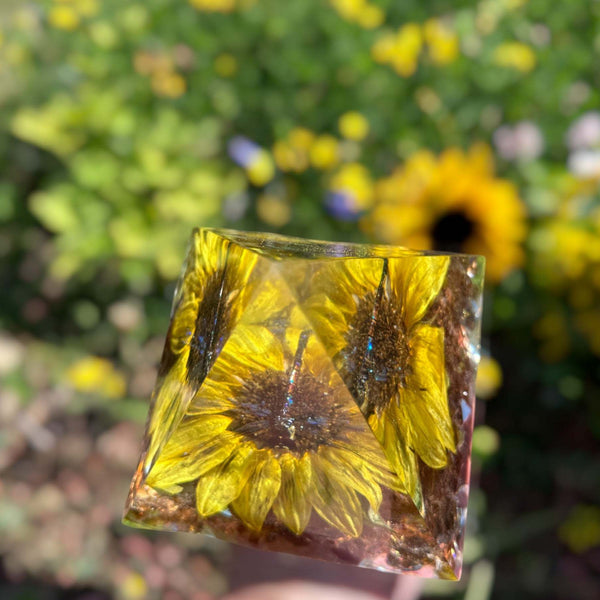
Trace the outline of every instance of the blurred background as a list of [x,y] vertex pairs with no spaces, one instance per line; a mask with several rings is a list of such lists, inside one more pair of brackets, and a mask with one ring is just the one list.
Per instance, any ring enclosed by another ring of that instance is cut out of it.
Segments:
[[[463,579],[458,583],[428,582],[423,597],[476,600],[517,598],[598,599],[600,579],[600,1],[503,0],[287,0],[4,0],[0,1],[0,497],[0,598],[101,600],[151,598],[209,600],[238,585],[240,568],[230,546],[203,536],[146,533],[121,526],[120,516],[133,470],[168,321],[172,293],[192,227],[202,225],[275,232],[329,240],[372,241],[485,254],[488,260],[472,489]],[[371,581],[385,575],[350,569]],[[274,557],[268,559],[271,579],[279,575]]]

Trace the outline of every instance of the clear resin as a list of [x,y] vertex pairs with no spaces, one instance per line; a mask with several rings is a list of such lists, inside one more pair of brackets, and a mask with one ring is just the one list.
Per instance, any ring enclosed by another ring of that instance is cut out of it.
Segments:
[[469,481],[470,454],[483,278],[482,257],[414,251],[396,247],[320,242],[274,235],[211,229],[195,230],[174,299],[171,320],[152,401],[143,450],[126,505],[124,522],[139,527],[207,533],[240,544],[394,572],[455,579],[460,576]]

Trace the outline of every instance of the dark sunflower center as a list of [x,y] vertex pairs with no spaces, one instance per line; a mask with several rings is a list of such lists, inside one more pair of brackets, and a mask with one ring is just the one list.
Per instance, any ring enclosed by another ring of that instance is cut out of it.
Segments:
[[225,413],[233,419],[228,429],[244,436],[259,448],[267,448],[275,450],[288,450],[301,456],[305,451],[315,452],[320,446],[340,438],[347,420],[344,416],[344,411],[335,403],[333,390],[327,385],[318,381],[312,375],[299,372],[292,382],[289,373],[274,371],[266,371],[251,381],[247,382],[244,386],[235,408]]
[[383,272],[379,287],[376,292],[367,294],[359,300],[357,310],[348,330],[346,348],[342,354],[344,381],[366,416],[379,411],[386,407],[399,388],[404,387],[410,369],[409,364],[410,352],[407,333],[399,311],[400,308],[390,301],[391,292],[387,287],[387,266]]
[[463,211],[452,211],[441,216],[434,225],[432,232],[434,250],[460,251],[464,243],[473,234],[475,227],[474,223]]
[[230,321],[229,315],[231,308],[231,291],[225,267],[216,271],[209,276],[203,290],[203,295],[198,307],[197,315],[189,344],[190,348],[187,364],[187,378],[190,383],[201,384],[208,373],[221,350],[225,340]]

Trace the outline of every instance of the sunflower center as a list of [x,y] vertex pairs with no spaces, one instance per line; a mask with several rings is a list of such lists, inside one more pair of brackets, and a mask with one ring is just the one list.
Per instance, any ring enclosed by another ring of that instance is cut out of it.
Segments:
[[287,450],[300,455],[307,451],[314,452],[321,446],[339,438],[347,424],[343,412],[334,400],[334,390],[328,385],[318,381],[312,375],[298,372],[292,382],[290,373],[275,371],[266,371],[245,384],[235,407],[227,413],[233,420],[228,429],[244,436],[259,448],[267,448],[280,451]]
[[474,222],[462,211],[452,211],[441,216],[434,225],[431,233],[435,250],[460,251],[464,243],[473,233],[475,228]]
[[203,288],[203,295],[198,307],[197,315],[189,344],[190,348],[187,364],[187,377],[189,382],[200,385],[203,381],[211,368],[223,345],[227,331],[227,325],[230,320],[228,316],[231,304],[226,268],[222,268],[212,273],[208,278]]
[[359,300],[357,311],[346,336],[347,342],[343,357],[345,381],[364,414],[368,416],[385,408],[400,387],[404,387],[410,370],[409,362],[410,352],[407,333],[399,311],[389,299],[389,290],[384,292],[386,272],[377,292],[367,294]]

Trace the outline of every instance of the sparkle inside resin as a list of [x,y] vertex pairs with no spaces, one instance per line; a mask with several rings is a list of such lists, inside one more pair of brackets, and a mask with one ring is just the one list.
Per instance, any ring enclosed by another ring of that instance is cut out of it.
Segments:
[[402,248],[318,242],[265,234],[205,229],[195,231],[173,303],[173,312],[150,411],[143,452],[127,500],[124,523],[140,527],[208,533],[241,544],[395,572],[453,579],[460,577],[468,485],[483,262],[479,257],[410,251]]

